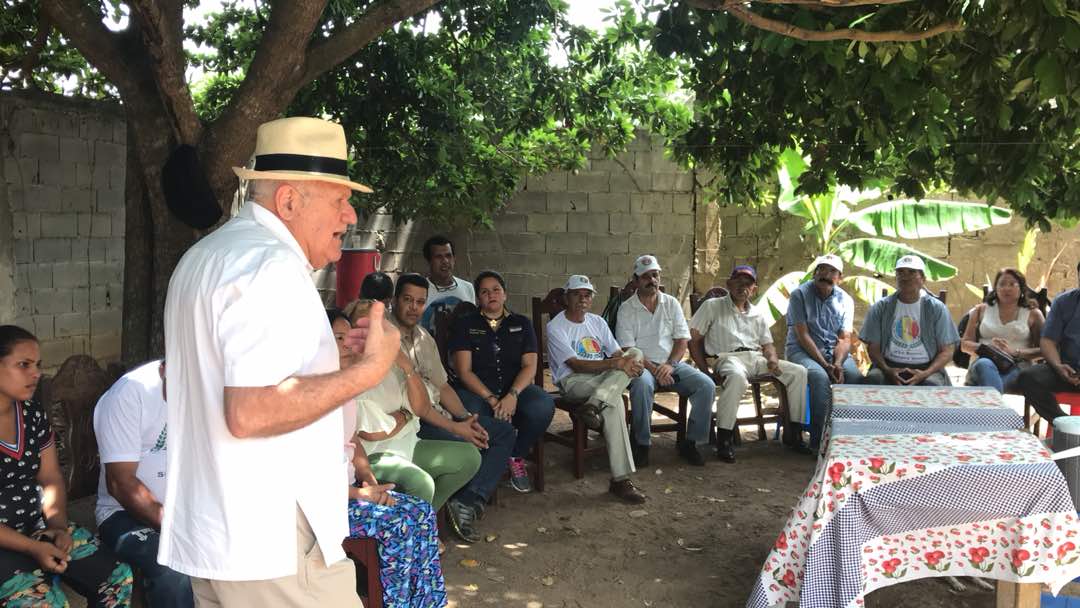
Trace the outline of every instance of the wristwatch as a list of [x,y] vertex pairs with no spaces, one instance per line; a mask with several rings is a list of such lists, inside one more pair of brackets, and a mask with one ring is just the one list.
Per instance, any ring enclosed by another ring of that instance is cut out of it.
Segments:
[[519,396],[519,391],[513,387],[512,387],[506,392],[516,398],[520,397]]

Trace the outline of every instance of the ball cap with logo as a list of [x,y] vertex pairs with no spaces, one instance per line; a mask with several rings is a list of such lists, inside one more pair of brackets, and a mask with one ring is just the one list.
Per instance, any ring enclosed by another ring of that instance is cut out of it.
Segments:
[[301,181],[323,181],[347,186],[354,190],[366,193],[372,193],[371,187],[349,180],[348,171],[348,151],[343,127],[335,123],[310,117],[290,117],[267,122],[258,127],[253,162],[249,168],[233,167],[234,174],[245,180],[263,179]]
[[586,289],[596,294],[596,290],[586,275],[570,275],[564,289],[567,292],[578,289]]
[[896,263],[895,268],[897,270],[902,269],[910,269],[925,272],[925,262],[921,257],[914,255],[906,255],[899,258]]
[[634,268],[634,275],[639,276],[652,270],[661,271],[661,268],[656,257],[649,254],[639,256],[635,261]]
[[826,265],[831,267],[843,274],[843,260],[838,256],[834,254],[826,254],[817,257],[814,262],[813,266],[815,270],[822,265]]
[[757,278],[756,270],[751,265],[738,265],[733,268],[730,278],[733,279],[740,275],[746,276],[752,279],[756,284]]

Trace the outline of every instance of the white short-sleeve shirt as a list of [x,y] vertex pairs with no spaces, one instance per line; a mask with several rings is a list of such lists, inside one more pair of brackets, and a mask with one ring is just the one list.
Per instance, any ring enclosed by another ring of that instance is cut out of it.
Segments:
[[655,313],[650,313],[641,302],[637,295],[633,295],[620,305],[617,317],[616,336],[617,341],[623,348],[636,347],[641,350],[645,358],[654,363],[664,363],[670,356],[675,339],[688,339],[690,334],[681,304],[672,296],[660,291],[658,304]]
[[165,309],[169,433],[167,442],[169,471],[158,560],[162,565],[191,576],[216,580],[263,580],[296,574],[296,511],[298,505],[309,522],[328,565],[344,559],[341,543],[348,533],[344,411],[336,409],[308,426],[279,436],[240,439],[233,436],[225,425],[224,387],[260,387],[276,385],[289,377],[334,372],[340,368],[336,344],[306,256],[283,223],[269,211],[249,201],[233,219],[191,247],[177,265],[170,282]]
[[758,308],[750,304],[746,312],[737,309],[728,295],[712,298],[703,302],[691,320],[690,327],[703,335],[706,354],[717,355],[732,352],[740,348],[758,349],[765,345],[773,343],[768,322]]
[[884,355],[892,362],[919,365],[928,363],[931,359],[922,339],[923,328],[921,321],[922,298],[913,303],[907,303],[897,300],[894,317]]
[[586,313],[585,319],[579,323],[570,321],[562,311],[546,325],[546,343],[549,365],[552,371],[553,380],[557,383],[573,372],[566,364],[567,360],[574,358],[586,361],[598,361],[611,356],[620,349],[605,320],[597,314]]
[[164,500],[167,477],[167,407],[162,394],[162,382],[159,370],[161,360],[154,360],[139,367],[121,377],[101,397],[94,408],[93,423],[100,454],[101,467],[95,517],[98,525],[124,508],[107,490],[105,463],[137,462],[136,477],[160,503]]

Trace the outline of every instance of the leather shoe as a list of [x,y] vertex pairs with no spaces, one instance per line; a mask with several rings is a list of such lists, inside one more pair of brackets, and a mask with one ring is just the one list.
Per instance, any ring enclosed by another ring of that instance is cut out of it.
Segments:
[[630,479],[625,479],[619,481],[611,480],[609,487],[609,492],[625,502],[632,504],[640,504],[646,502],[646,496],[634,485]]
[[733,431],[729,429],[718,429],[717,434],[717,458],[725,462],[731,463],[735,463],[735,453],[733,441]]
[[578,406],[576,410],[576,415],[585,425],[587,429],[593,430],[598,432],[602,431],[603,425],[603,420],[600,411],[600,407],[596,404],[592,402],[587,402]]
[[646,445],[640,445],[631,441],[631,449],[635,467],[640,469],[649,466],[649,452],[650,446]]
[[679,455],[689,464],[695,466],[705,466],[705,462],[696,445],[692,440],[683,440],[678,443],[677,447]]
[[789,422],[784,425],[784,429],[782,442],[785,447],[799,454],[806,455],[812,455],[814,452],[806,446],[802,439],[802,425],[793,422]]

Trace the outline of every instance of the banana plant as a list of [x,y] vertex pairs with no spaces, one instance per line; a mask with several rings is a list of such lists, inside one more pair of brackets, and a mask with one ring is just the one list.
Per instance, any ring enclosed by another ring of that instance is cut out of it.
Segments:
[[[957,268],[946,262],[924,253],[913,247],[890,239],[914,240],[950,236],[1009,223],[1013,217],[1010,210],[986,204],[929,199],[918,200],[906,199],[880,202],[884,182],[877,188],[855,190],[836,185],[825,194],[810,196],[798,194],[798,178],[809,167],[799,151],[789,149],[781,154],[778,172],[779,191],[776,203],[781,210],[807,220],[804,233],[812,245],[814,254],[833,253],[841,257],[847,266],[843,286],[855,297],[868,303],[876,301],[883,290],[892,292],[893,286],[877,277],[893,275],[896,261],[904,255],[917,255],[925,261],[928,281],[948,280],[957,274]],[[776,281],[763,292],[757,303],[775,321],[786,313],[788,297],[793,289],[809,278],[813,268],[789,273]],[[857,275],[855,268],[871,273]]]

